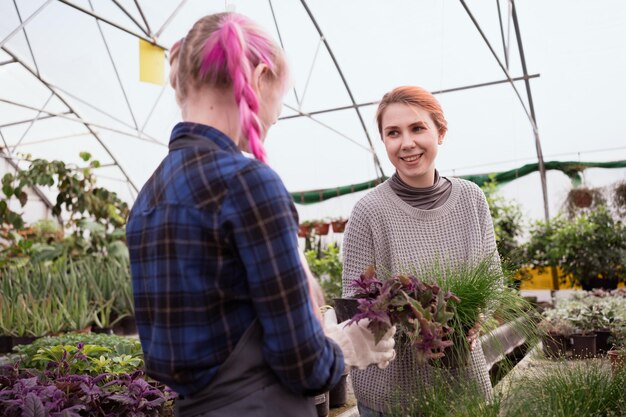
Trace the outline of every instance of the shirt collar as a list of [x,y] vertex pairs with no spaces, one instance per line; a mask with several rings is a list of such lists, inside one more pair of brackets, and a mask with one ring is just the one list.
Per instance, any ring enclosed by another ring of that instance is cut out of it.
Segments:
[[170,144],[178,138],[191,134],[204,137],[212,141],[225,151],[240,153],[240,151],[235,144],[234,141],[222,132],[210,126],[191,122],[180,122],[173,128],[170,139]]

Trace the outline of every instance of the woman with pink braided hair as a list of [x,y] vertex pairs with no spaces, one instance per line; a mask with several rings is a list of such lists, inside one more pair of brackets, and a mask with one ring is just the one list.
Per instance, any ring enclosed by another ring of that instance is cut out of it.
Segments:
[[[171,387],[180,395],[176,402],[176,415],[209,417],[226,416],[317,416],[312,397],[323,393],[339,381],[346,365],[364,368],[370,364],[386,365],[394,356],[393,331],[376,346],[365,322],[350,326],[328,325],[323,331],[297,244],[297,211],[279,176],[267,165],[263,143],[269,127],[277,121],[288,78],[287,66],[281,49],[248,18],[230,12],[203,17],[170,51],[170,80],[184,120],[172,129],[168,154],[144,186],[131,211],[127,225],[137,325],[148,374]],[[242,151],[252,153],[255,159],[244,156]]]

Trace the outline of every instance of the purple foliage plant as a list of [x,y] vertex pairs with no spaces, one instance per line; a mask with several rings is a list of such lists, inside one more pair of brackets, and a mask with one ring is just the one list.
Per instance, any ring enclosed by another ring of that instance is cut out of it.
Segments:
[[374,267],[370,266],[366,272],[352,282],[352,286],[356,291],[354,297],[358,299],[358,312],[348,324],[355,323],[365,318],[369,319],[368,329],[374,334],[376,344],[380,341],[384,335],[392,326],[396,326],[400,334],[405,336],[415,349],[418,354],[418,360],[422,363],[445,356],[444,350],[454,343],[449,339],[453,331],[452,320],[454,316],[454,308],[452,303],[460,303],[460,299],[451,292],[444,293],[438,285],[425,283],[413,276],[398,275],[382,281],[377,278]]

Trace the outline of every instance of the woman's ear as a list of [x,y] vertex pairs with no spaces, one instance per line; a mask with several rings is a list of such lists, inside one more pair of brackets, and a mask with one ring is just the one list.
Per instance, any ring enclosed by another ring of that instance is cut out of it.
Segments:
[[184,39],[184,38],[174,43],[175,44],[170,48],[169,61],[170,67],[169,80],[172,88],[176,90],[177,86],[177,81],[178,60],[180,52]]
[[440,145],[444,144],[443,143],[444,137],[445,137],[445,133],[441,134],[439,134],[438,143]]
[[269,67],[265,64],[261,63],[255,67],[253,72],[252,77],[251,83],[254,90],[257,94],[257,96],[260,96],[261,92],[266,86],[265,84],[269,81],[267,76],[269,73]]

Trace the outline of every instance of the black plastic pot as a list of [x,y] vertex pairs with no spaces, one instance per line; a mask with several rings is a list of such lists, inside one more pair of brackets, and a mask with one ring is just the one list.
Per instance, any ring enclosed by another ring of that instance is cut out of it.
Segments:
[[603,354],[607,352],[610,348],[609,341],[608,341],[611,335],[611,329],[600,329],[595,331],[596,335],[597,335],[596,340],[596,349],[598,354]]
[[340,323],[346,320],[350,319],[359,312],[358,307],[358,300],[354,298],[334,298],[334,303],[335,312],[337,317],[337,321]]
[[542,341],[544,354],[549,358],[558,358],[566,356],[567,346],[567,337],[557,334],[550,334],[543,337]]
[[6,336],[2,335],[4,336],[0,336],[0,354],[6,353],[10,353],[12,350],[12,337],[10,336]]
[[15,336],[11,338],[12,347],[13,347],[20,345],[28,345],[32,343],[40,337],[28,336]]
[[126,316],[119,321],[113,328],[114,333],[120,335],[132,335],[137,334],[137,330],[136,323],[134,316]]
[[596,334],[576,334],[571,336],[573,340],[572,349],[573,357],[581,359],[591,358],[596,355]]
[[334,386],[329,392],[329,408],[335,408],[343,406],[347,401],[347,374],[343,374],[341,378],[337,385]]
[[101,334],[112,335],[113,333],[113,329],[110,327],[92,327],[91,331],[92,333]]
[[317,417],[325,417],[329,415],[329,392],[313,397],[317,412]]
[[617,278],[613,279],[589,278],[590,279],[581,282],[581,287],[586,291],[590,291],[596,288],[601,288],[605,290],[612,290],[617,288],[618,282]]

